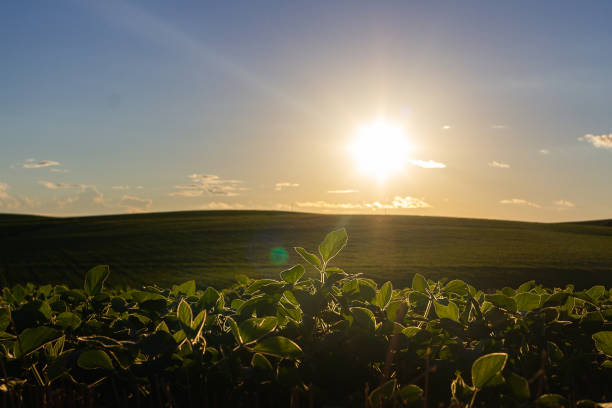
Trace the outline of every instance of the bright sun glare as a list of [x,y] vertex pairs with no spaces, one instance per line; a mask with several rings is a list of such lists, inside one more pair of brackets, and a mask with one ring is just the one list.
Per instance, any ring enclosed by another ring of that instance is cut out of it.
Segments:
[[359,127],[356,132],[355,139],[350,146],[350,150],[360,169],[365,173],[382,181],[394,173],[402,169],[406,160],[409,150],[409,145],[404,136],[404,131],[399,125],[391,123],[381,119],[369,124]]

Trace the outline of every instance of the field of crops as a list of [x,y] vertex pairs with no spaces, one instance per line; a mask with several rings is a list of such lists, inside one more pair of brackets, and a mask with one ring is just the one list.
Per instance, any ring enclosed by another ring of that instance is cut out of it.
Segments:
[[[236,274],[245,274],[252,278],[277,278],[278,269],[300,262],[292,247],[307,242],[317,242],[329,231],[345,226],[351,238],[351,244],[337,259],[347,272],[363,274],[381,284],[388,280],[398,287],[410,285],[413,275],[417,272],[436,280],[445,277],[457,278],[484,289],[517,285],[533,279],[547,286],[562,286],[569,282],[582,289],[598,284],[612,286],[612,228],[604,224],[550,224],[435,217],[359,215],[324,215],[296,213],[241,211],[204,211],[68,218],[58,218],[0,215],[0,285],[11,285],[25,282],[81,285],[83,272],[98,264],[108,264],[113,272],[109,282],[115,287],[127,284],[131,286],[152,283],[167,286],[192,279],[202,286],[226,287],[232,283]],[[317,276],[313,268],[307,268],[307,276]]]
[[101,265],[90,270],[79,287],[26,284],[3,288],[0,311],[0,396],[3,406],[70,407],[100,406],[213,407],[401,407],[605,407],[612,398],[612,292],[600,284],[581,291],[571,285],[550,289],[529,281],[517,287],[485,292],[459,279],[435,281],[415,273],[409,286],[395,289],[390,281],[383,284],[336,267],[347,240],[346,230],[340,229],[328,234],[318,248],[295,248],[303,263],[318,272],[310,278],[301,264],[285,269],[274,279],[253,279],[238,274],[236,283],[221,290],[199,287],[194,280],[167,288],[150,285],[134,289],[109,289],[110,268]]

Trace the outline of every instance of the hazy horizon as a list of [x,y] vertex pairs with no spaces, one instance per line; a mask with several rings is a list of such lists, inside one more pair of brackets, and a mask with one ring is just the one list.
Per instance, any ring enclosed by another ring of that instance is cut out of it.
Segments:
[[[219,209],[287,210],[320,213],[396,214],[548,222],[612,219],[612,91],[612,50],[611,3],[603,1],[581,4],[569,2],[392,2],[388,3],[340,2],[329,4],[261,2],[240,7],[191,1],[180,5],[159,1],[6,2],[0,5],[2,64],[0,68],[0,213],[70,216]],[[361,144],[359,134],[375,127]]]

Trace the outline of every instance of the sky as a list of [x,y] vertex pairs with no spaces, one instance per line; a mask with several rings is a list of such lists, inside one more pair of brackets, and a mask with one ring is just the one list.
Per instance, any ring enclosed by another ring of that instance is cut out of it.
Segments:
[[[612,218],[612,27],[609,23],[612,7],[609,1],[515,1],[511,2],[465,1],[204,2],[200,1],[57,1],[0,2],[0,212],[63,216],[206,209],[267,209],[337,213],[394,214],[486,218],[547,222]],[[354,153],[360,132],[379,122],[400,132],[405,149],[398,149],[385,134],[372,133],[366,147]],[[362,170],[375,154],[374,165],[392,167],[383,177],[375,170]]]

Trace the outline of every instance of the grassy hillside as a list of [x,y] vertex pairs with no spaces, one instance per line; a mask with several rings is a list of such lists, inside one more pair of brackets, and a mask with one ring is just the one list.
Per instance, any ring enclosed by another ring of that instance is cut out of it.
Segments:
[[356,216],[244,211],[208,211],[70,218],[52,218],[28,216],[0,215],[0,285],[24,282],[81,284],[84,271],[97,264],[109,264],[112,271],[110,284],[173,283],[193,279],[202,284],[223,285],[239,272],[255,277],[276,276],[284,265],[274,265],[270,258],[271,250],[282,261],[283,247],[289,255],[286,265],[299,262],[291,247],[298,245],[312,250],[328,231],[345,226],[349,235],[348,247],[334,263],[348,271],[362,273],[377,280],[391,280],[399,286],[407,284],[416,271],[434,279],[444,277],[463,279],[480,287],[515,285],[532,278],[544,284],[560,286],[571,282],[581,287],[596,284],[612,285],[612,227],[595,224],[546,224],[434,217],[396,216]]

